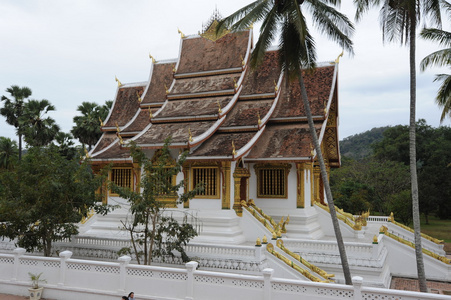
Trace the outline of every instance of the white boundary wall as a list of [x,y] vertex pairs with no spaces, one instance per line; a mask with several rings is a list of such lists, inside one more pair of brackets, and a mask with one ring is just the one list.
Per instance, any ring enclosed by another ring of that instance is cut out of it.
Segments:
[[356,300],[385,299],[413,300],[442,299],[451,299],[451,296],[362,287],[362,277],[353,277],[354,286],[309,282],[305,281],[273,278],[273,269],[264,269],[261,276],[256,276],[222,273],[197,270],[197,262],[190,262],[186,264],[186,269],[143,266],[129,264],[130,257],[124,256],[114,263],[71,259],[72,252],[68,251],[63,251],[58,258],[26,256],[24,249],[16,248],[13,254],[0,254],[0,292],[24,296],[28,295],[27,289],[30,285],[28,273],[43,273],[42,277],[48,281],[44,285],[43,297],[53,299],[69,299],[104,300],[116,298],[134,291],[137,299],[193,299],[205,300],[209,299],[222,300],[259,299],[267,300],[278,299],[290,300],[295,299],[323,300],[330,299],[352,299]]

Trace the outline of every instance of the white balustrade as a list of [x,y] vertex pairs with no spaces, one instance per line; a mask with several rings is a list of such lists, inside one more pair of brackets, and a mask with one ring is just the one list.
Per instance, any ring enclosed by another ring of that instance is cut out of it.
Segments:
[[105,300],[119,297],[133,290],[137,299],[166,299],[183,300],[204,299],[227,300],[232,297],[237,300],[246,299],[262,299],[266,300],[279,299],[291,300],[296,299],[330,300],[339,298],[359,300],[363,299],[450,300],[450,296],[383,289],[362,287],[363,278],[353,277],[353,286],[309,282],[305,281],[274,278],[272,269],[264,269],[258,276],[250,275],[223,273],[197,270],[198,262],[188,262],[184,268],[171,268],[128,264],[131,257],[123,256],[116,262],[91,261],[72,259],[70,250],[61,252],[59,258],[26,256],[23,249],[16,249],[13,254],[0,254],[0,290],[4,293],[26,296],[28,293],[27,289],[30,284],[28,272],[41,273],[46,282],[42,285],[44,289],[44,297],[54,299],[66,299]]

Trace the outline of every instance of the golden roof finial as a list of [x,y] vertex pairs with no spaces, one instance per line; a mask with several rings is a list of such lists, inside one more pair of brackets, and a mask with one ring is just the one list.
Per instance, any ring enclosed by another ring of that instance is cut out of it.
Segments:
[[156,60],[155,59],[149,52],[149,58],[153,61],[151,62],[155,64],[156,62]]
[[176,73],[177,70],[174,64],[173,70],[172,68],[173,73]]
[[115,122],[116,129],[119,134],[121,132],[120,127],[119,127],[117,122]]
[[102,126],[103,128],[104,124],[101,118],[99,116],[100,126]]
[[140,102],[141,104],[142,100],[138,91],[136,93],[138,100],[139,104]]
[[234,146],[234,142],[232,139],[232,155],[235,156],[236,155],[235,144]]
[[118,84],[118,87],[121,87],[122,85],[122,84],[117,77],[118,76],[115,76],[115,80]]
[[237,85],[236,79],[233,77],[234,87],[234,89],[237,89],[238,86]]
[[275,92],[279,91],[278,90],[278,86],[275,80],[274,79]]
[[262,121],[261,120],[259,112],[257,112],[258,120],[258,126],[261,126]]
[[340,53],[335,61],[336,64],[340,63],[339,62],[340,57],[342,57],[344,53],[344,51],[343,49],[341,53]]
[[314,149],[312,144],[310,144],[311,156],[314,156]]
[[189,142],[193,142],[193,138],[192,135],[190,128],[188,128],[189,138]]
[[149,117],[150,119],[154,117],[153,116],[150,106],[148,109],[149,109]]
[[185,36],[182,31],[178,28],[178,32],[181,36],[182,39],[186,37]]
[[165,83],[164,85],[166,93],[167,94],[169,94],[169,91]]
[[221,114],[222,112],[222,110],[220,105],[219,100],[217,100],[218,110],[218,114]]
[[240,55],[240,58],[242,62],[242,66],[245,66],[245,60],[244,60],[242,55]]

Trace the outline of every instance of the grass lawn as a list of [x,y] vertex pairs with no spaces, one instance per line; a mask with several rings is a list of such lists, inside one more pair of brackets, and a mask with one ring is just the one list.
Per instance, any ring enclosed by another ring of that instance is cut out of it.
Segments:
[[[429,217],[429,224],[427,225],[423,216],[421,218],[421,231],[426,234],[432,237],[445,241],[445,245],[444,249],[447,253],[451,253],[451,220],[442,220],[438,218],[434,217]],[[413,225],[410,226],[413,227]]]

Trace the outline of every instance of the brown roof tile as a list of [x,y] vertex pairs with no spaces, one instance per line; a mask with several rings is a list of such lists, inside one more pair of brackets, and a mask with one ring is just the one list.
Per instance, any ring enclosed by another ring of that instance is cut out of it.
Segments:
[[172,143],[187,143],[189,138],[188,130],[190,129],[193,137],[200,135],[210,128],[214,123],[214,121],[201,121],[199,122],[168,123],[157,124],[153,124],[145,133],[135,140],[138,145],[158,144],[162,144],[167,137],[172,136]]
[[261,100],[253,99],[255,100],[243,101],[238,101],[237,103],[227,115],[225,121],[221,127],[242,126],[258,126],[258,113],[262,120],[268,112],[274,100]]
[[112,108],[112,112],[106,123],[105,122],[104,127],[116,127],[116,121],[119,126],[123,126],[128,123],[138,110],[140,106],[138,99],[137,93],[142,94],[144,90],[144,86],[136,86],[134,87],[121,87],[118,91],[117,96]]
[[[246,159],[263,159],[284,158],[288,159],[292,158],[307,157],[311,155],[311,150],[310,146],[312,143],[307,123],[293,123],[291,124],[269,124],[266,126],[265,131],[246,157]],[[316,124],[317,132],[319,134],[321,124]]]
[[239,75],[234,74],[229,74],[212,76],[208,76],[189,78],[185,78],[177,79],[172,90],[171,91],[170,95],[183,94],[187,94],[203,92],[209,92],[227,90],[231,89],[232,91],[234,88],[234,78],[237,82],[239,79]]
[[[121,131],[121,133],[126,134],[130,132],[139,132],[143,130],[150,122],[149,120],[149,116],[150,114],[148,109],[141,109],[136,113],[138,114],[132,123]],[[154,109],[151,109],[152,113],[155,113],[157,109],[153,108]]]
[[175,63],[157,63],[153,65],[153,69],[150,81],[149,87],[142,101],[141,105],[164,102],[166,99],[166,91],[165,86],[169,89],[172,83],[173,79],[173,68],[175,67]]
[[110,145],[117,137],[115,133],[109,132],[105,132],[102,136],[100,140],[97,144],[95,148],[92,152],[92,153],[96,153]]
[[227,96],[223,97],[215,97],[201,98],[178,100],[171,100],[158,115],[155,119],[156,121],[160,118],[175,117],[199,116],[206,115],[217,115],[219,109],[218,102],[222,109],[231,101],[233,96]]
[[121,147],[119,143],[115,143],[117,144],[113,145],[104,152],[101,153],[92,158],[94,159],[125,159],[130,157],[130,149]]
[[[309,99],[311,111],[313,116],[324,115],[324,109],[327,103],[331,91],[334,69],[334,65],[318,68],[312,73],[303,71],[304,77],[304,82],[307,90],[307,94]],[[302,99],[299,85],[296,80],[288,85],[285,79],[281,85],[281,97],[272,117],[274,118],[295,117],[306,116]],[[287,92],[287,86],[290,86],[290,93]]]
[[278,51],[271,51],[266,53],[263,63],[255,70],[250,70],[246,73],[243,84],[243,89],[240,95],[249,95],[267,93],[275,93],[275,87],[274,82],[278,82],[280,75],[281,70],[278,61]]
[[179,65],[177,71],[178,74],[183,73],[190,73],[215,70],[234,68],[242,67],[242,60],[245,56],[248,49],[249,31],[244,31],[226,35],[215,42],[202,37],[190,38],[183,39]]
[[251,139],[257,132],[242,132],[240,133],[217,133],[215,134],[205,142],[190,155],[190,157],[207,156],[213,156],[211,157],[220,156],[232,156],[232,140],[235,146],[235,150],[237,151],[248,143]]

